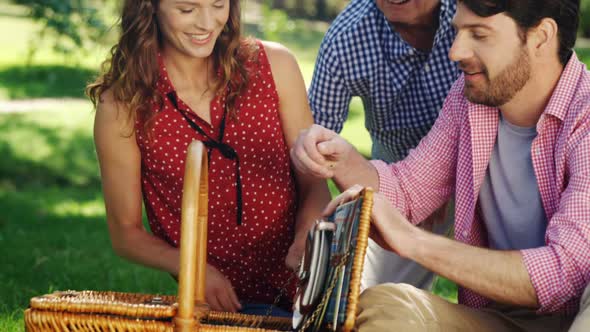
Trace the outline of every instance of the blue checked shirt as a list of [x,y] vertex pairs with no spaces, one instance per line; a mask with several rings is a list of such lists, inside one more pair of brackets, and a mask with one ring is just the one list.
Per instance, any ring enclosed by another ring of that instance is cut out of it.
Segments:
[[403,159],[428,131],[434,122],[451,85],[459,76],[458,66],[449,60],[448,53],[456,34],[450,23],[456,11],[456,0],[441,0],[438,29],[436,33],[432,50],[428,52],[419,51],[408,44],[395,32],[373,0],[352,0],[342,13],[336,18],[322,41],[309,93],[309,99],[316,123],[336,131],[340,132],[348,114],[349,105],[352,97],[359,96],[363,101],[365,112],[365,123],[375,146],[379,145],[385,160],[392,161]]

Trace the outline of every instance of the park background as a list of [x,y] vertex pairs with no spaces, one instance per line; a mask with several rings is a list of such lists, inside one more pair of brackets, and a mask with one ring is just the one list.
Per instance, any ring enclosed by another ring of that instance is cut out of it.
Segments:
[[[58,290],[85,289],[168,294],[176,294],[176,284],[167,274],[132,264],[116,256],[111,249],[107,231],[100,179],[92,136],[93,110],[83,93],[85,85],[95,77],[118,33],[116,25],[119,0],[0,0],[0,129],[0,331],[24,331],[23,312],[31,297]],[[298,59],[306,84],[310,84],[317,50],[330,22],[347,4],[347,0],[247,0],[243,2],[243,22],[246,34],[282,43],[291,49]],[[350,114],[342,134],[366,156],[370,154],[371,141],[365,129],[361,102],[356,98],[351,105]],[[456,302],[456,286],[440,278],[435,287],[435,293]],[[590,37],[590,0],[582,0],[582,23],[579,36]],[[590,65],[590,41],[581,37],[576,47],[582,60]]]

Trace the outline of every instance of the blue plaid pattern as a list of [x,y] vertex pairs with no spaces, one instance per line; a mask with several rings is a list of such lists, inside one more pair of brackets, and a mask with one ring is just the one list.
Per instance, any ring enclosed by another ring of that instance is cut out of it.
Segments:
[[373,0],[353,0],[330,26],[321,44],[309,93],[309,99],[316,123],[336,131],[340,132],[347,117],[351,97],[361,96],[365,110],[365,124],[374,142],[378,142],[386,151],[392,161],[404,158],[407,154],[429,130],[436,118],[451,85],[459,76],[458,66],[448,59],[448,52],[456,35],[451,23],[456,10],[456,0],[441,0],[439,29],[436,34],[432,51],[422,52],[407,44],[392,28]]
[[326,282],[326,288],[335,277],[336,279],[336,285],[329,299],[325,315],[324,322],[328,324],[336,321],[336,325],[341,326],[344,322],[346,318],[346,310],[350,287],[350,282],[354,257],[356,251],[359,221],[363,198],[359,198],[355,200],[342,205],[337,208],[336,212],[332,215],[331,220],[336,223],[336,230],[333,236],[331,250],[331,261],[335,256],[342,257],[347,253],[350,253],[344,271],[340,269],[334,269],[332,260],[329,276]]

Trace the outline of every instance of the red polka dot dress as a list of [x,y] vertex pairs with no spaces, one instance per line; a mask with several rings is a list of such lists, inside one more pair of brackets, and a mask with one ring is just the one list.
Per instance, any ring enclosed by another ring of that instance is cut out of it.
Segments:
[[[136,122],[136,135],[142,158],[141,171],[142,190],[149,223],[153,234],[178,247],[180,236],[181,197],[183,188],[184,165],[188,144],[195,139],[207,142],[211,137],[234,150],[238,158],[228,158],[220,148],[209,148],[209,210],[208,233],[208,262],[220,270],[232,283],[241,301],[252,303],[271,303],[290,275],[283,261],[293,240],[296,205],[296,188],[288,154],[288,150],[280,124],[278,107],[279,102],[269,63],[263,46],[258,42],[258,59],[244,64],[251,74],[247,91],[237,99],[237,120],[224,116],[224,96],[216,96],[211,103],[211,125],[201,119],[176,95],[174,87],[169,79],[163,62],[160,57],[160,77],[156,88],[163,97],[163,105],[153,106],[157,114],[152,123],[151,135],[149,140],[140,122]],[[291,299],[294,289],[290,286],[286,299]],[[219,140],[221,130],[224,136]]]

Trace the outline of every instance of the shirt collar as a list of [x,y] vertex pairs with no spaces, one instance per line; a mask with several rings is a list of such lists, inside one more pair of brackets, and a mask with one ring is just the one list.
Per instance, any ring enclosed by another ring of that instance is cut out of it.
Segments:
[[175,92],[175,89],[168,75],[167,70],[165,66],[164,61],[162,54],[159,51],[157,55],[159,70],[159,76],[158,80],[156,84],[157,91],[161,93],[162,96],[166,96],[169,92]]
[[456,2],[448,0],[441,0],[441,5],[439,15],[439,27],[436,33],[434,41],[434,46],[441,42],[441,40],[449,29],[452,29],[452,20],[456,12]]
[[564,120],[570,105],[577,91],[576,90],[580,76],[584,69],[584,64],[580,62],[575,52],[574,51],[565,67],[550,99],[550,100],[545,109],[544,114],[555,116],[562,121]]
[[[578,84],[579,78],[585,67],[583,63],[579,61],[575,52],[574,51],[564,69],[548,103],[536,124],[537,132],[541,132],[544,121],[548,115],[554,116],[561,121],[564,121],[573,99],[577,92],[576,88]],[[496,108],[469,102],[470,109],[481,111],[499,110]]]

